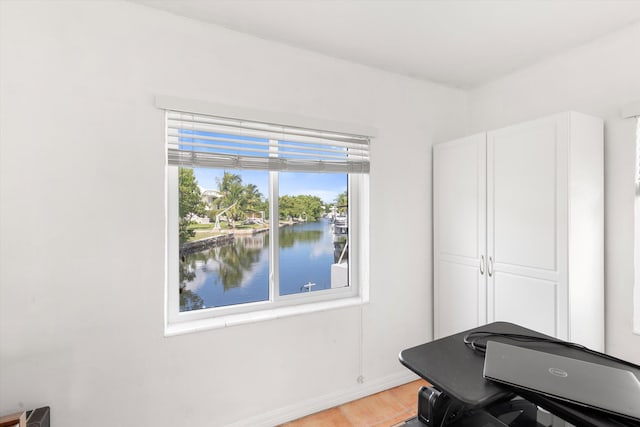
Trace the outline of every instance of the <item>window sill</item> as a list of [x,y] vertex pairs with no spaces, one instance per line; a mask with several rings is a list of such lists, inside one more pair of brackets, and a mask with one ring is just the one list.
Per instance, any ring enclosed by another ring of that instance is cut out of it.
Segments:
[[259,322],[324,311],[349,307],[364,305],[367,301],[361,297],[343,298],[342,299],[284,307],[238,314],[216,317],[205,319],[181,322],[166,325],[164,336],[168,337],[228,327]]

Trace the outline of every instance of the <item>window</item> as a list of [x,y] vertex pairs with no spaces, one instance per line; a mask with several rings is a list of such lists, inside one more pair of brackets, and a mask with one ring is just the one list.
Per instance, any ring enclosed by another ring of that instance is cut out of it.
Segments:
[[369,140],[367,136],[275,124],[259,121],[166,110],[167,148],[167,322],[169,326],[204,319],[217,319],[212,327],[299,312],[335,301],[354,300],[361,296],[368,269],[367,249]]

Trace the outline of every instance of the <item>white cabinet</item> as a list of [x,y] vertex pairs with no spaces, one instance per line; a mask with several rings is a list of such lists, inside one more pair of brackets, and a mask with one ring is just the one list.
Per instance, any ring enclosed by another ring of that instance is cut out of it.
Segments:
[[601,119],[573,112],[567,112],[434,146],[434,334],[437,338],[494,321],[509,321],[551,335],[602,350],[604,345],[603,188],[603,124]]

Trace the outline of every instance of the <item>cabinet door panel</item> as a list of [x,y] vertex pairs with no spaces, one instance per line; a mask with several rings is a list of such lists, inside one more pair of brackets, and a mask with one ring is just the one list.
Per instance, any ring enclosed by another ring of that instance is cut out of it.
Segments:
[[486,305],[483,291],[484,283],[478,274],[477,267],[453,262],[441,261],[438,266],[439,297],[437,303],[441,309],[437,310],[439,328],[438,337],[446,336],[476,327],[484,321],[484,310],[480,308]]
[[545,334],[553,336],[557,336],[557,283],[533,278],[498,273],[494,276],[493,285],[494,300],[493,311],[493,320],[498,321],[512,322]]
[[491,320],[512,322],[548,335],[557,336],[557,283],[549,281],[501,273],[496,273],[493,278],[493,299],[494,303],[492,308],[493,316]]
[[434,173],[435,199],[435,218],[437,222],[435,233],[437,237],[438,250],[441,254],[467,257],[476,259],[484,249],[485,187],[485,141],[484,136],[476,136],[435,147]]
[[523,126],[514,127],[489,133],[488,156],[491,164],[488,170],[489,193],[490,201],[489,228],[490,232],[489,239],[493,246],[490,250],[495,263],[516,265],[553,271],[557,270],[557,232],[558,144],[555,120],[546,120]]

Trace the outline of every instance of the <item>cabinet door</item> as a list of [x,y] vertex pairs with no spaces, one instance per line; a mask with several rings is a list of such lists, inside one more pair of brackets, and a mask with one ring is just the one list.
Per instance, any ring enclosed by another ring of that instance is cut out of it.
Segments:
[[481,263],[485,256],[486,240],[486,137],[484,133],[434,146],[434,197],[434,336],[437,338],[459,332],[486,323],[486,282]]
[[488,321],[509,321],[553,336],[566,337],[566,308],[567,228],[566,218],[567,208],[567,123],[561,115],[525,123],[488,133],[487,138],[487,239],[489,259],[488,291]]

